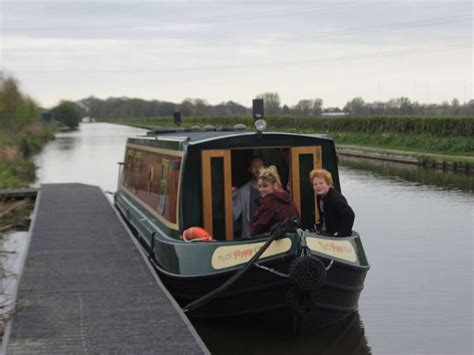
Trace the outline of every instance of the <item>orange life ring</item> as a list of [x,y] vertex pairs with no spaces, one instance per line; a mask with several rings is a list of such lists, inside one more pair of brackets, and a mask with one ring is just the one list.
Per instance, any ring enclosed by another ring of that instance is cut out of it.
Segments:
[[183,232],[183,240],[186,241],[211,241],[213,240],[209,233],[204,229],[200,227],[190,227]]

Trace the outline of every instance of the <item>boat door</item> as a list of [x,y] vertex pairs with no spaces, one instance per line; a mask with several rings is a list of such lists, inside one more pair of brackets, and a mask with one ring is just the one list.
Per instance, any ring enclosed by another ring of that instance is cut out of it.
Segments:
[[322,167],[322,162],[321,147],[317,146],[307,146],[305,147],[291,147],[291,187],[290,187],[293,200],[300,214],[303,228],[313,228],[314,224],[319,220],[319,214],[316,205],[316,196],[309,178],[310,171]]
[[203,150],[201,153],[202,175],[202,192],[204,229],[209,232],[212,237],[217,240],[233,240],[233,225],[232,206],[231,155],[229,150]]

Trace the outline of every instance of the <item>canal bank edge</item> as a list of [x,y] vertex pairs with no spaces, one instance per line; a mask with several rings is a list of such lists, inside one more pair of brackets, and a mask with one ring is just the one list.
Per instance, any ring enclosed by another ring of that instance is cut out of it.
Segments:
[[471,174],[474,174],[474,157],[468,156],[446,155],[426,153],[422,153],[411,151],[378,148],[354,145],[345,145],[337,144],[336,146],[338,155],[343,156],[375,160],[419,166],[421,167],[434,168],[449,171],[453,171]]

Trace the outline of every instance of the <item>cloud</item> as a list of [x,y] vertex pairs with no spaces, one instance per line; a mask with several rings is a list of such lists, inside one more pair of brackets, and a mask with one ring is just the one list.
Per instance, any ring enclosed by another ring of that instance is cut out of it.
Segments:
[[156,25],[140,26],[132,27],[131,30],[137,31],[141,31],[148,32],[146,31],[155,32],[177,32],[181,33],[194,32],[209,31],[214,27],[209,24],[163,24],[161,25]]
[[[234,99],[246,103],[258,92],[279,90],[282,98],[290,103],[306,97],[327,97],[331,104],[342,104],[360,89],[360,95],[377,96],[377,81],[385,80],[387,92],[404,92],[404,82],[431,80],[434,73],[452,83],[435,91],[450,97],[463,93],[464,79],[472,77],[472,48],[451,48],[451,44],[472,42],[472,4],[468,2],[359,2],[355,3],[333,2],[329,3],[266,1],[146,1],[2,1],[1,63],[3,68],[11,71],[31,90],[30,94],[48,103],[65,96],[78,98],[92,94],[100,96],[126,95],[179,101],[186,97],[202,97],[214,101]],[[398,73],[398,78],[388,73]]]

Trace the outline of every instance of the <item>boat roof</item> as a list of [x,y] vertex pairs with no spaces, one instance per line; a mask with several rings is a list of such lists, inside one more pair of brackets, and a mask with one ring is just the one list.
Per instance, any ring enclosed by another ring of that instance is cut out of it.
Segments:
[[[256,131],[239,131],[228,129],[200,130],[199,131],[187,129],[158,129],[148,132],[148,135],[129,138],[129,143],[141,145],[152,146],[178,150],[182,150],[184,145],[192,145],[219,139],[226,137],[247,136],[256,134]],[[307,137],[331,140],[331,138],[326,135],[322,135],[300,134],[284,132],[272,132],[264,131],[262,135],[285,135]]]
[[210,131],[202,130],[198,131],[186,130],[180,130],[166,131],[158,130],[150,131],[147,135],[159,139],[163,138],[167,139],[172,138],[176,139],[181,138],[189,142],[195,142],[206,141],[210,139],[218,139],[223,137],[230,136],[245,134],[254,133],[249,131],[242,131],[240,132],[228,129],[230,130],[214,130]]

